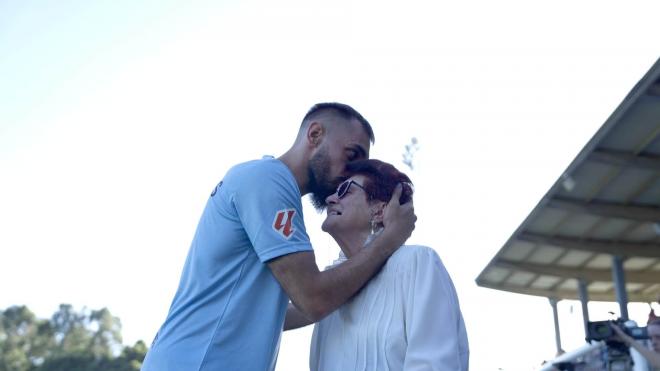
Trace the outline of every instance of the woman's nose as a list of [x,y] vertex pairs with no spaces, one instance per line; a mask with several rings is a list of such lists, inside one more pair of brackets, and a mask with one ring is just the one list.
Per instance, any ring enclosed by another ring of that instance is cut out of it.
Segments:
[[336,204],[338,200],[338,198],[336,193],[337,192],[333,193],[327,197],[326,196],[326,200],[325,200],[327,204]]

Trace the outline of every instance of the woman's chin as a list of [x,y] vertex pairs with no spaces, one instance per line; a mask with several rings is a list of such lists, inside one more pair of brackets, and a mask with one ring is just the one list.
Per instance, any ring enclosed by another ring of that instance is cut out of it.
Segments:
[[334,231],[335,232],[336,232],[340,229],[341,229],[339,225],[337,225],[336,220],[332,220],[332,218],[326,218],[323,222],[321,226],[322,231],[323,231],[332,235]]
[[330,224],[332,224],[328,222],[328,218],[326,216],[326,218],[322,223],[321,227],[322,231],[327,232],[329,232]]

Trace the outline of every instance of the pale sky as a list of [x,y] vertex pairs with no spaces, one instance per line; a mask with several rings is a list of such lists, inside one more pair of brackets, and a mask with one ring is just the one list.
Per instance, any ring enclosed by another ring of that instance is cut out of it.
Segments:
[[[660,2],[554,1],[371,2],[233,1],[88,2],[82,0],[64,2],[0,1],[0,256],[1,308],[23,303],[42,317],[50,316],[61,302],[94,309],[106,307],[122,320],[125,343],[142,339],[149,344],[167,312],[197,222],[210,191],[232,164],[288,150],[306,109],[320,101],[337,101],[351,104],[371,122],[377,135],[371,154],[407,171],[416,185],[415,207],[419,222],[410,242],[434,247],[443,260],[455,283],[468,330],[472,370],[531,370],[555,355],[551,307],[545,298],[512,294],[476,287],[475,278],[660,54],[658,22]],[[311,327],[283,335],[278,370],[306,370]],[[563,348],[570,350],[584,344],[579,302],[559,303]],[[337,255],[338,247],[320,231],[321,217],[304,201],[308,230],[322,268]],[[401,161],[401,152],[414,135],[421,143],[412,172]],[[618,305],[590,304],[591,319],[609,319],[608,310],[618,311]],[[648,304],[630,305],[630,316],[640,322],[648,312]]]

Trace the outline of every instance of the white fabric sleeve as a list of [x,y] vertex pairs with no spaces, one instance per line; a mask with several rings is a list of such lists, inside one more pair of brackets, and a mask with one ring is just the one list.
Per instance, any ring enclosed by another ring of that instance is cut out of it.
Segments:
[[409,262],[412,266],[406,293],[405,331],[407,339],[407,347],[403,370],[408,371],[460,371],[467,370],[467,338],[455,289],[449,275],[437,254],[429,248],[415,250],[414,258]]

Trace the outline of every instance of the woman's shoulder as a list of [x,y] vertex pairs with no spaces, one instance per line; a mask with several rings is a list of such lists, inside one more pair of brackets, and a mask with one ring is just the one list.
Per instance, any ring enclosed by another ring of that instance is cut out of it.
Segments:
[[406,260],[413,259],[428,257],[434,257],[439,259],[437,252],[432,248],[427,246],[421,245],[403,245],[392,255],[390,259]]
[[420,266],[439,265],[440,269],[445,269],[440,258],[436,251],[430,247],[421,245],[402,245],[389,259],[386,265],[399,271],[402,270],[407,271],[418,268]]

